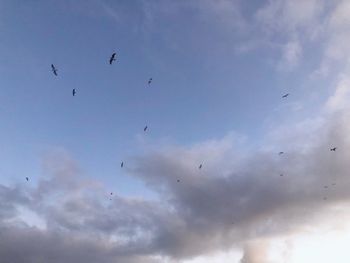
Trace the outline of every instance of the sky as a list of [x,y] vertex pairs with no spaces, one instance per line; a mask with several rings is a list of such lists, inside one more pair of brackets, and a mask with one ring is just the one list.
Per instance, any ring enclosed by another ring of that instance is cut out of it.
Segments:
[[[131,0],[90,0],[36,1],[0,0],[0,258],[3,263],[78,262],[89,263],[96,262],[197,263],[216,262],[259,263],[350,262],[346,247],[350,240],[350,201],[348,165],[350,158],[350,59],[350,2],[346,0]],[[108,59],[115,51],[116,59],[111,66]],[[51,70],[51,63],[59,70],[56,77]]]

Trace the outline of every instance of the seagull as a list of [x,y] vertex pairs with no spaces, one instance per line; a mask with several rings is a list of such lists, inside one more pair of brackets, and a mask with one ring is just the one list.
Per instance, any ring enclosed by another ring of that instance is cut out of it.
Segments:
[[198,168],[201,169],[202,168],[202,164],[200,164]]
[[115,56],[116,58],[116,53],[113,53],[111,57],[110,56],[109,64],[111,65],[113,62],[114,61],[116,60]]
[[29,179],[30,178],[26,177],[26,181],[29,181]]
[[73,89],[72,91],[72,95],[75,96],[76,92],[76,89]]
[[150,85],[153,79],[151,77],[148,81],[148,85]]
[[147,124],[144,128],[144,131],[145,133],[148,127]]
[[282,151],[278,153],[280,154],[278,155],[281,155],[285,153]]
[[282,98],[287,98],[289,95],[289,93],[288,93],[284,95],[283,94]]
[[334,151],[335,152],[337,148],[338,147],[333,147],[335,148],[331,148],[330,151]]
[[53,72],[56,77],[57,75],[57,71],[58,71],[52,63],[51,66]]
[[120,168],[123,168],[124,163],[122,161],[120,166],[122,167]]

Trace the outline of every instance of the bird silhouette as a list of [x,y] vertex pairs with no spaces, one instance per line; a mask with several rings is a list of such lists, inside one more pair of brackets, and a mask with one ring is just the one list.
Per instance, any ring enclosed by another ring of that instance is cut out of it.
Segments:
[[113,195],[113,192],[111,192],[110,195]]
[[148,81],[148,85],[150,85],[153,79],[151,77]]
[[180,181],[178,178],[177,180],[178,184]]
[[201,169],[202,168],[202,164],[200,164],[198,168]]
[[76,89],[73,89],[72,91],[72,95],[75,96],[76,92]]
[[144,129],[144,133],[148,128],[148,126],[145,126]]
[[124,163],[122,161],[120,166],[122,167],[120,168],[123,168]]
[[30,178],[26,177],[26,181],[29,181],[29,179]]
[[281,174],[279,175],[282,177],[285,175]]
[[116,58],[116,53],[113,53],[111,57],[110,56],[109,64],[111,65],[113,62],[114,61],[116,60],[115,56]]
[[334,153],[337,149],[337,147],[333,147],[335,148],[331,148],[330,151],[334,151]]
[[53,72],[54,75],[57,76],[57,71],[58,71],[53,64],[51,64],[51,68]]
[[281,151],[280,153],[279,151],[279,155],[281,155],[285,153]]
[[289,95],[289,93],[288,93],[284,95],[283,94],[282,98],[287,98]]

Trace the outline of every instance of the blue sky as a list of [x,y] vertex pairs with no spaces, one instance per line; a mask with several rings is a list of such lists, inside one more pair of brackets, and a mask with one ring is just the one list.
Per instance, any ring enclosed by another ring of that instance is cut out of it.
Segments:
[[[349,97],[348,79],[350,50],[347,46],[350,24],[347,18],[350,7],[345,0],[299,0],[292,3],[286,0],[254,1],[231,0],[175,1],[166,0],[104,1],[90,0],[40,1],[18,1],[0,0],[0,161],[0,183],[6,191],[14,185],[22,188],[27,175],[30,179],[29,184],[35,191],[20,190],[30,201],[40,196],[53,191],[45,182],[60,182],[59,191],[73,197],[92,181],[97,184],[95,191],[114,192],[119,195],[126,214],[138,221],[133,197],[143,200],[142,208],[153,207],[156,215],[146,215],[147,222],[164,224],[167,212],[161,207],[186,208],[190,215],[180,213],[175,215],[187,228],[195,229],[193,235],[202,239],[210,234],[197,225],[187,224],[189,217],[207,215],[201,209],[202,192],[188,188],[180,190],[175,178],[192,180],[189,185],[207,192],[213,199],[226,200],[217,186],[225,186],[236,191],[235,184],[246,190],[248,182],[274,173],[289,172],[297,177],[289,183],[301,186],[299,179],[305,173],[310,174],[310,182],[316,182],[323,170],[345,172],[344,167],[350,155],[346,153],[334,164],[330,163],[329,147],[348,143],[346,121]],[[183,260],[200,255],[198,251],[169,245],[148,253]],[[253,189],[248,187],[252,193],[245,199],[254,201],[242,221],[258,217],[257,204],[274,208],[274,201],[261,204]],[[22,215],[24,219],[38,216],[46,223],[53,220],[64,228],[61,218],[52,219],[51,208],[28,207],[36,216]],[[72,171],[82,176],[76,184],[81,186],[72,189],[65,184],[72,179],[59,178],[61,164],[63,171]],[[257,191],[268,196],[281,186],[271,180],[272,189],[265,189],[265,183],[258,184]],[[196,180],[198,163],[204,163],[204,182],[192,185]],[[275,152],[290,151],[289,159],[276,159]],[[319,192],[305,196],[305,203],[316,202]],[[293,198],[287,194],[278,206],[291,205]],[[339,189],[337,201],[349,199],[344,189]],[[236,240],[224,235],[221,239],[244,243],[250,238]],[[110,66],[108,61],[113,52],[117,52],[117,60]],[[223,248],[214,241],[208,245],[215,251]],[[58,69],[58,77],[51,74],[51,63]],[[208,228],[221,232],[221,226],[208,224]],[[146,202],[157,195],[157,201],[168,200],[155,204]],[[224,211],[208,209],[208,213],[224,215]],[[323,161],[327,167],[320,169],[312,165]],[[244,227],[249,232],[263,222]],[[159,235],[176,243],[177,237]],[[102,201],[96,197],[88,206]],[[280,214],[276,213],[272,219],[278,222]],[[153,233],[166,233],[162,227]],[[303,192],[296,191],[294,196],[303,196]],[[280,98],[286,93],[291,93],[287,99]],[[222,174],[229,177],[228,182],[221,178]],[[124,218],[117,213],[117,223]],[[153,82],[148,87],[147,82],[152,76]],[[77,95],[72,97],[72,89],[76,89]],[[323,147],[325,154],[316,153]],[[321,179],[334,180],[326,175]],[[199,248],[206,250],[206,243]],[[125,168],[119,168],[122,160]],[[143,132],[145,124],[149,130]],[[218,207],[223,203],[212,203]],[[302,159],[297,153],[305,154]]]

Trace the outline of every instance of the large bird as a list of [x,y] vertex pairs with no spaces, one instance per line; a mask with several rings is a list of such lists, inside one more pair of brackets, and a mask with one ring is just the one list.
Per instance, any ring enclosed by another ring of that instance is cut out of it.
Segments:
[[51,64],[51,68],[53,72],[54,75],[57,76],[57,71],[58,71],[53,64]]
[[145,133],[148,128],[148,126],[146,126],[144,127],[144,131]]
[[289,95],[289,93],[288,93],[284,95],[283,94],[282,98],[287,98]]
[[114,62],[112,61],[116,61],[116,53],[113,53],[109,60],[109,62],[110,65]]
[[76,92],[76,89],[73,89],[72,91],[72,95],[75,96]]
[[331,148],[330,151],[334,151],[335,152],[337,148],[338,147],[333,147],[335,148]]

